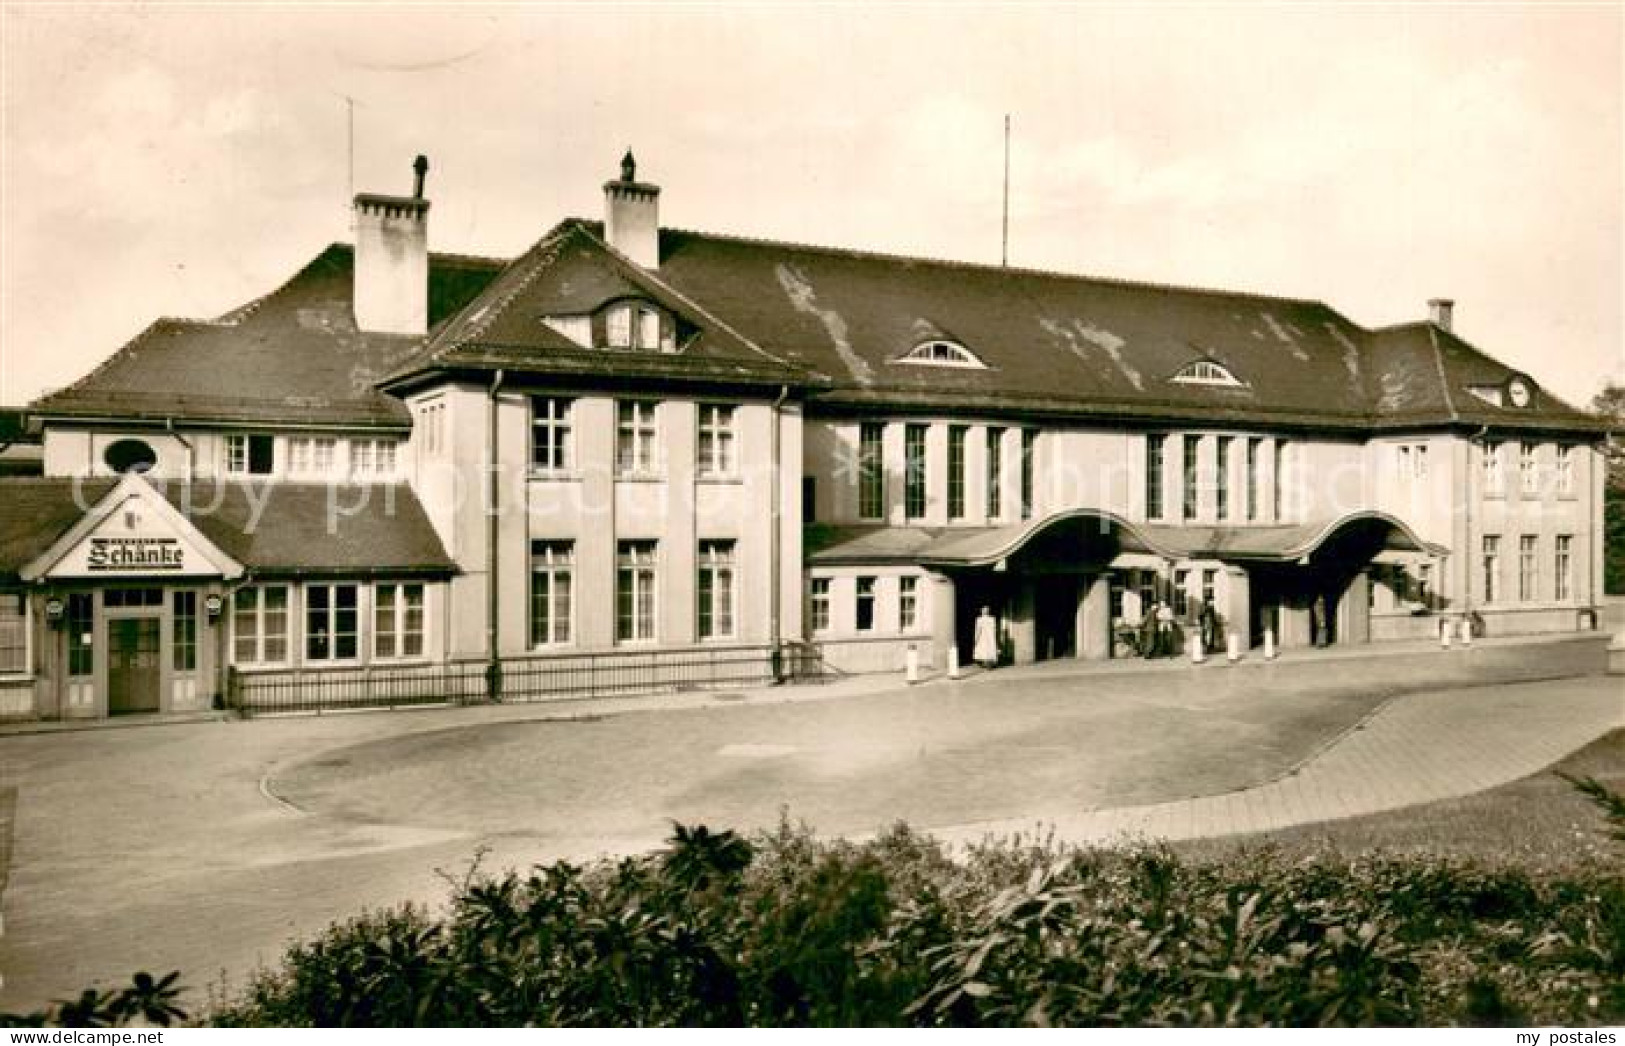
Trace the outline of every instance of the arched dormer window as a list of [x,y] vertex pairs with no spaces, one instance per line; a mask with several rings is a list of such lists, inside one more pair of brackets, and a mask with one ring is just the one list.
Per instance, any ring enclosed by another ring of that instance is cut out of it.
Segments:
[[918,345],[896,361],[900,363],[984,369],[986,365],[966,348],[954,342],[938,339],[934,339]]
[[1210,359],[1201,359],[1188,364],[1169,380],[1175,383],[1223,387],[1242,387],[1245,383],[1238,379],[1228,368]]
[[671,353],[677,351],[676,323],[673,317],[651,303],[639,300],[618,300],[601,310],[598,343],[600,347],[636,351]]

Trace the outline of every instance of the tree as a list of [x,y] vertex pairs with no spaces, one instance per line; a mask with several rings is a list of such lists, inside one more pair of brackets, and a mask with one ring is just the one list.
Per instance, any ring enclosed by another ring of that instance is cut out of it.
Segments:
[[1592,399],[1591,410],[1610,424],[1606,446],[1607,462],[1604,529],[1605,557],[1605,591],[1611,594],[1625,594],[1625,385],[1609,383]]

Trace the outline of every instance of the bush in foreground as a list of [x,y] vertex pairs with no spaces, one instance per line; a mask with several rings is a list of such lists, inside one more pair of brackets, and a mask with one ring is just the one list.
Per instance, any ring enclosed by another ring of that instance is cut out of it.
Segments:
[[985,844],[958,860],[902,825],[870,843],[821,842],[804,829],[783,825],[747,841],[731,833],[680,827],[665,853],[585,865],[559,863],[495,877],[472,871],[441,916],[410,907],[364,914],[290,950],[280,968],[259,974],[239,1001],[216,1009],[211,1020],[222,1025],[836,1026],[1593,1024],[1625,1021],[1625,883],[1609,868],[1545,876],[1448,859],[1325,856],[1296,862],[1266,848],[1220,863],[1186,863],[1162,848],[1076,849],[1020,840]]

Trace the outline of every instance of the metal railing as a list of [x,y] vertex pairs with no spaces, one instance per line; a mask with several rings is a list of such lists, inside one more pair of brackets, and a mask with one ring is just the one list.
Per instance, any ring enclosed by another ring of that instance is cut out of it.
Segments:
[[424,665],[378,665],[365,667],[254,672],[228,670],[227,706],[248,715],[499,702],[531,702],[626,696],[828,680],[831,676],[817,647],[796,641],[775,647],[767,645],[608,652],[510,657],[494,663],[483,660],[463,660]]

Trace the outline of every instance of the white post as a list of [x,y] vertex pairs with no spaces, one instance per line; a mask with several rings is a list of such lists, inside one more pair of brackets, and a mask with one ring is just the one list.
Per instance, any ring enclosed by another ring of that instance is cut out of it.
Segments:
[[947,649],[946,657],[947,661],[947,674],[949,679],[957,680],[961,677],[960,668],[959,657],[957,649],[957,645],[951,644]]
[[906,683],[913,684],[920,682],[920,672],[919,655],[916,645],[911,643],[907,646],[906,661]]
[[1201,638],[1200,633],[1193,633],[1190,638],[1189,647],[1189,651],[1190,659],[1193,664],[1199,664],[1205,662],[1206,657]]
[[1451,630],[1449,619],[1441,619],[1439,623],[1439,644],[1442,649],[1450,649],[1452,644]]
[[1264,632],[1264,656],[1265,660],[1273,660],[1277,657],[1277,653],[1275,635],[1273,629],[1266,628]]
[[1230,632],[1227,636],[1227,658],[1229,662],[1233,664],[1239,661],[1242,655],[1241,644],[1241,638],[1237,632]]
[[1460,622],[1460,639],[1463,647],[1471,647],[1473,638],[1472,631],[1472,622],[1470,617],[1464,616]]

